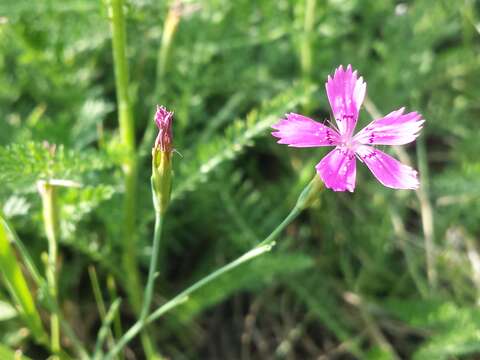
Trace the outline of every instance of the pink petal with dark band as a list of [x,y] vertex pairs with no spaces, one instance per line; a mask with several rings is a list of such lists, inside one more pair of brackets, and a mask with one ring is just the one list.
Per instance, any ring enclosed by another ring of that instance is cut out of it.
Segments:
[[362,145],[356,151],[356,152],[380,183],[387,187],[398,189],[418,189],[419,183],[417,176],[417,171],[408,166],[403,164],[394,158],[370,146]]
[[271,127],[278,131],[272,132],[272,135],[280,139],[277,143],[282,144],[287,144],[292,147],[305,147],[328,146],[334,146],[338,144],[339,140],[339,136],[336,131],[326,126],[307,117],[293,113],[287,114],[285,119],[283,119]]
[[350,64],[345,71],[342,65],[336,69],[332,79],[329,75],[326,85],[326,89],[328,98],[341,135],[351,136],[354,130],[358,117],[360,107],[364,99],[366,91],[366,84],[361,77],[357,79],[357,71],[353,71]]
[[350,150],[338,147],[329,153],[317,164],[316,168],[317,172],[325,184],[326,187],[336,191],[343,191],[347,190],[353,192],[355,187],[356,171],[356,159],[354,153]]
[[403,115],[404,108],[392,112],[382,118],[375,120],[359,132],[353,139],[363,144],[382,145],[401,145],[409,143],[415,140],[423,126],[424,121],[418,112],[411,112]]

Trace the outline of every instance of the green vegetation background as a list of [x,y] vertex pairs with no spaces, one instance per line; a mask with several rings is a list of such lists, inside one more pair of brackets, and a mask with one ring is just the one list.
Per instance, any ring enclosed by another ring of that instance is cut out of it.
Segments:
[[[419,141],[404,148],[404,154],[421,173],[422,186],[419,192],[390,190],[380,185],[364,167],[359,166],[355,193],[322,192],[317,203],[289,226],[273,252],[239,268],[197,293],[186,303],[151,326],[151,334],[162,354],[172,359],[393,359],[397,358],[438,359],[477,358],[480,354],[480,201],[480,108],[478,98],[480,83],[480,4],[473,0],[362,1],[332,0],[305,1],[285,0],[226,0],[184,1],[170,12],[167,1],[129,0],[125,6],[132,98],[139,158],[137,254],[144,280],[147,272],[153,226],[153,212],[149,190],[150,165],[151,127],[156,103],[175,111],[174,140],[176,149],[173,203],[167,218],[154,302],[157,306],[199,278],[246,251],[263,238],[282,220],[309,179],[326,149],[295,149],[277,145],[268,128],[286,112],[301,112],[322,121],[331,117],[324,89],[325,78],[340,64],[351,64],[367,79],[368,111],[362,110],[359,126],[367,124],[375,112],[385,114],[402,106],[421,112],[427,121]],[[60,189],[61,222],[59,292],[62,313],[88,348],[93,349],[100,321],[88,272],[89,265],[96,269],[107,305],[113,301],[107,288],[107,278],[114,275],[121,295],[124,274],[119,266],[123,190],[110,33],[105,3],[96,0],[42,1],[15,0],[0,3],[0,206],[39,266],[47,245],[41,221],[41,205],[35,184],[38,179],[52,178],[79,181],[84,187]],[[35,360],[47,357],[44,349],[35,345],[16,313],[6,288],[0,283],[0,341],[2,348],[19,349]],[[126,300],[121,309],[124,329],[135,320]],[[138,339],[129,345],[129,358],[144,358]],[[430,270],[425,245],[432,241]]]

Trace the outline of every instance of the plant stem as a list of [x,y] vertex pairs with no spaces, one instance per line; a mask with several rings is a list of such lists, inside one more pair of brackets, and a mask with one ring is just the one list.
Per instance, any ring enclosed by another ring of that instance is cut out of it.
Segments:
[[428,286],[417,269],[417,266],[414,261],[414,257],[411,251],[407,242],[409,235],[400,216],[394,206],[390,206],[390,215],[393,227],[394,232],[399,241],[400,247],[404,254],[406,260],[407,268],[422,298],[428,298]]
[[311,79],[312,66],[313,62],[312,55],[313,28],[315,23],[315,16],[316,0],[305,0],[304,9],[304,16],[303,37],[300,50],[300,59],[301,65],[302,75],[305,81],[309,82]]
[[110,360],[147,325],[151,323],[159,318],[169,311],[186,301],[192,293],[213,281],[222,275],[236,268],[242,264],[259,256],[271,250],[275,244],[275,238],[300,214],[302,210],[309,206],[318,188],[319,181],[316,175],[313,180],[309,183],[301,193],[294,207],[286,217],[271,233],[271,234],[253,248],[238,258],[218,269],[195,283],[164,304],[144,319],[140,318],[124,335],[110,352],[106,355],[105,360]]
[[[118,295],[114,276],[110,274],[107,277],[107,286],[109,294],[110,299],[113,300],[118,298]],[[119,312],[117,312],[114,319],[113,324],[114,340],[115,338],[119,338],[121,337],[123,333],[120,315]],[[123,360],[123,354],[119,354],[118,358]],[[113,342],[112,347],[114,344]]]
[[110,0],[108,4],[111,24],[114,65],[120,136],[125,155],[123,159],[122,168],[124,173],[125,195],[124,199],[123,240],[123,264],[126,275],[127,291],[133,306],[138,308],[140,303],[137,266],[136,266],[134,229],[135,225],[135,199],[136,179],[137,175],[136,170],[134,124],[132,115],[128,90],[129,79],[128,70],[128,65],[126,57],[126,38],[125,23],[123,11],[123,0]]
[[[125,192],[123,210],[123,237],[122,241],[123,251],[122,263],[126,277],[126,290],[130,301],[135,312],[139,313],[141,305],[141,290],[137,267],[135,230],[137,165],[135,150],[135,134],[134,123],[129,96],[129,74],[126,53],[126,31],[123,7],[123,0],[108,0],[108,7],[112,36],[112,44],[117,101],[118,105],[118,117],[122,146],[125,151],[122,167],[124,175]],[[144,350],[148,359],[155,357],[151,340],[144,334],[142,340]]]
[[109,310],[105,314],[102,320],[102,325],[98,333],[95,349],[93,360],[100,359],[102,355],[102,347],[105,340],[108,335],[111,334],[111,330],[110,326],[114,319],[118,311],[120,303],[120,299],[116,299],[112,304]]
[[418,196],[420,204],[422,224],[425,240],[426,259],[427,269],[427,275],[430,286],[434,289],[437,287],[437,278],[435,248],[434,217],[429,195],[429,185],[428,166],[424,140],[421,136],[417,141],[417,153],[420,181],[420,186],[418,192]]
[[[145,290],[143,306],[142,307],[140,319],[143,320],[147,317],[152,301],[155,280],[160,244],[161,240],[161,236],[163,221],[163,216],[159,211],[155,211],[155,223],[153,243],[152,252],[147,283]],[[152,187],[152,193],[153,191],[153,185]]]
[[[89,266],[88,271],[90,278],[93,292],[97,307],[102,323],[106,323],[107,311],[106,306],[103,298],[101,289],[96,270],[94,266]],[[113,333],[109,327],[108,330],[108,344],[111,348],[114,343]],[[115,311],[113,317],[118,313]]]
[[[41,196],[43,209],[43,218],[44,226],[48,242],[48,257],[46,275],[49,295],[54,303],[58,305],[57,271],[58,235],[59,224],[58,207],[55,186],[43,181],[38,184]],[[61,349],[60,344],[60,334],[59,307],[52,309],[50,320],[51,328],[51,349],[54,354],[59,354]]]
[[[299,54],[302,78],[306,86],[309,86],[312,82],[313,51],[313,43],[314,35],[313,31],[315,23],[316,0],[305,0],[303,6],[303,31],[300,44]],[[303,110],[307,113],[311,112],[312,107],[312,98],[310,95],[303,106]]]

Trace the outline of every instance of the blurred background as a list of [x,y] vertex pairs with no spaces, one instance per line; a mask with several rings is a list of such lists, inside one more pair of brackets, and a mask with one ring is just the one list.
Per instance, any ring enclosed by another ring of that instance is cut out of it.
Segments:
[[[234,0],[175,1],[127,0],[124,5],[130,78],[128,90],[132,106],[138,163],[135,251],[142,284],[147,276],[154,216],[150,194],[150,152],[155,133],[153,118],[156,103],[174,111],[175,172],[172,203],[165,224],[154,302],[156,308],[184,288],[238,256],[266,237],[292,208],[299,193],[315,173],[314,166],[328,150],[324,148],[297,149],[280,146],[270,134],[270,126],[288,112],[298,112],[322,121],[332,118],[324,88],[326,77],[339,65],[351,64],[366,79],[368,99],[360,115],[358,128],[399,107],[422,113],[427,122],[417,143],[388,151],[420,170],[421,184],[419,191],[397,191],[381,186],[364,166],[358,166],[355,193],[321,192],[317,201],[283,232],[274,251],[238,268],[194,294],[188,301],[150,326],[150,336],[160,354],[169,359],[476,359],[480,357],[480,159],[479,122],[480,54],[480,2],[473,0],[275,0]],[[81,188],[68,186],[57,189],[60,216],[59,257],[59,304],[64,317],[87,348],[93,350],[101,320],[98,303],[98,291],[108,307],[117,295],[124,299],[117,325],[127,329],[136,319],[121,283],[128,276],[120,266],[124,188],[121,160],[124,152],[118,129],[114,68],[107,4],[99,0],[38,1],[6,0],[0,6],[0,208],[42,272],[47,243],[42,223],[42,206],[36,185],[38,180],[52,178],[80,182]],[[19,349],[33,360],[49,357],[45,348],[36,344],[18,314],[4,281],[0,285],[0,341],[3,351]],[[129,344],[124,354],[127,359],[145,359],[139,338]],[[36,299],[43,295],[26,276]],[[44,324],[48,328],[48,312],[39,305]],[[62,345],[68,352],[71,345],[66,338]]]

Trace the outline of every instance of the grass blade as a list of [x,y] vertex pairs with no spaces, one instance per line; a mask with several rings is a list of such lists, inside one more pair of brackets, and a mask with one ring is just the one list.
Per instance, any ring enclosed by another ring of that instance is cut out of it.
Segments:
[[31,331],[36,341],[43,344],[48,344],[48,337],[43,327],[40,316],[35,305],[34,299],[31,293],[16,257],[12,250],[8,238],[6,225],[0,217],[0,270],[9,292],[19,309],[20,314]]

